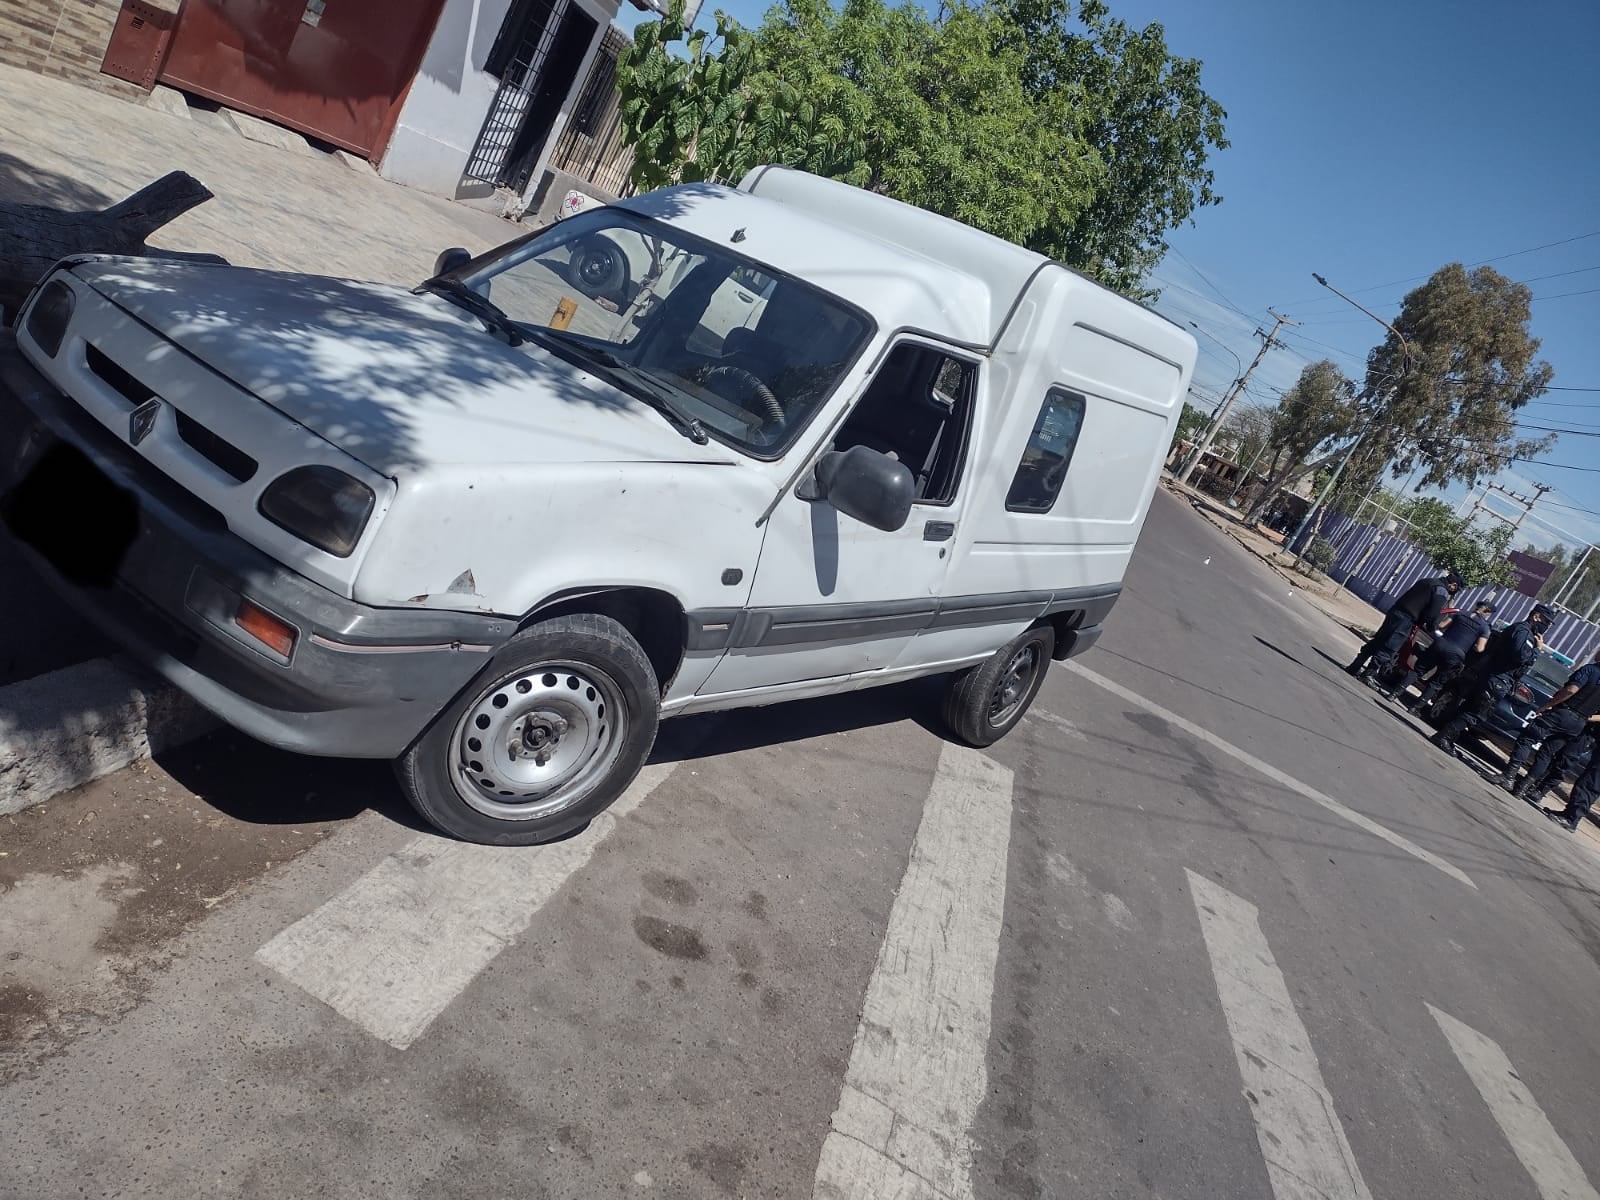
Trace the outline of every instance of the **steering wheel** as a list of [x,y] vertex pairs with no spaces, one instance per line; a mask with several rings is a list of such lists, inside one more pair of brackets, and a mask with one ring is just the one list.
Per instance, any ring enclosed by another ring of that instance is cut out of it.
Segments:
[[780,423],[784,421],[786,415],[779,401],[766,383],[753,373],[745,369],[734,365],[724,364],[712,368],[705,376],[707,382],[722,376],[732,376],[747,387],[762,404],[770,421]]

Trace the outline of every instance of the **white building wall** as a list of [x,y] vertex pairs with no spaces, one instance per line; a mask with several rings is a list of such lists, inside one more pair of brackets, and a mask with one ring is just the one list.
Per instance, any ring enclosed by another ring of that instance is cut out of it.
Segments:
[[[477,181],[465,181],[462,175],[500,83],[483,68],[512,0],[447,0],[404,105],[379,169],[385,177],[431,193],[455,199],[489,195],[491,188]],[[551,145],[564,127],[605,29],[617,12],[618,0],[568,0],[596,19],[597,28],[532,177],[536,184]]]

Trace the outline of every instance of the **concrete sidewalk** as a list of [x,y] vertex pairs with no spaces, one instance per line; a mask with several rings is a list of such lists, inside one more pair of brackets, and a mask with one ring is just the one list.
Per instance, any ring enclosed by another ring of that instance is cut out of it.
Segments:
[[213,191],[216,197],[172,222],[152,238],[162,248],[220,253],[237,265],[313,272],[400,284],[425,278],[439,250],[456,244],[477,252],[525,231],[492,215],[383,181],[368,165],[343,155],[315,150],[303,139],[274,127],[284,148],[252,140],[226,115],[170,106],[140,105],[18,69],[0,66],[0,110],[6,114],[6,136],[0,143],[0,201],[42,204],[65,209],[100,209],[176,168],[190,172]]
[[[216,196],[173,221],[151,239],[162,248],[219,253],[236,265],[310,272],[406,285],[426,278],[440,249],[460,245],[476,253],[531,229],[387,182],[360,161],[314,149],[298,135],[174,103],[170,93],[145,106],[20,69],[0,67],[0,111],[6,114],[6,134],[0,142],[0,200],[75,210],[100,210],[174,169],[188,170]],[[112,649],[57,601],[17,558],[7,534],[0,530],[0,812],[12,811],[125,765],[158,744],[180,741],[209,724],[182,698],[133,669],[102,660]]]

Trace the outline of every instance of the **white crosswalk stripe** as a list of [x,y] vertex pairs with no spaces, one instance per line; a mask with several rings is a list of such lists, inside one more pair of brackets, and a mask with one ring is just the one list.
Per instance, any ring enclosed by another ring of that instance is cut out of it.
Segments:
[[[1527,1170],[1543,1200],[1600,1200],[1574,1156],[1545,1115],[1499,1045],[1484,1035],[1430,1004],[1429,1008],[1455,1054],[1486,1103],[1514,1151]],[[1588,1112],[1580,1115],[1580,1124],[1587,1130]]]
[[1159,717],[1165,722],[1244,764],[1263,776],[1315,803],[1375,837],[1379,838],[1443,872],[1452,878],[1476,890],[1474,881],[1457,867],[1401,835],[1306,784],[1178,714],[1075,662],[1068,662],[1068,668],[1095,685]]
[[648,765],[621,798],[578,836],[543,847],[490,847],[451,842],[432,836],[420,837],[379,864],[338,895],[271,939],[255,957],[377,1038],[401,1050],[411,1045],[452,1001],[523,930],[552,895],[585,864],[621,818],[666,780],[676,763]]
[[1213,882],[1189,870],[1188,878],[1237,1061],[1273,1193],[1280,1200],[1372,1200],[1321,1076],[1318,1060],[1258,921],[1256,907]]
[[1011,815],[1012,773],[976,751],[952,745],[944,748],[868,989],[841,1096],[823,1146],[814,1181],[813,1200],[965,1200],[973,1195],[971,1126],[987,1088],[986,1063],[995,968],[1003,917]]

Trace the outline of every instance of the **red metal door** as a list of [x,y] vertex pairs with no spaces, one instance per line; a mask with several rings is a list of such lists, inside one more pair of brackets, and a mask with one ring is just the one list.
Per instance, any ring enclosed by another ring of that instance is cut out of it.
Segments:
[[400,103],[432,33],[444,0],[184,0],[160,77],[166,84],[265,118],[365,156],[376,156],[389,130],[391,111]]

